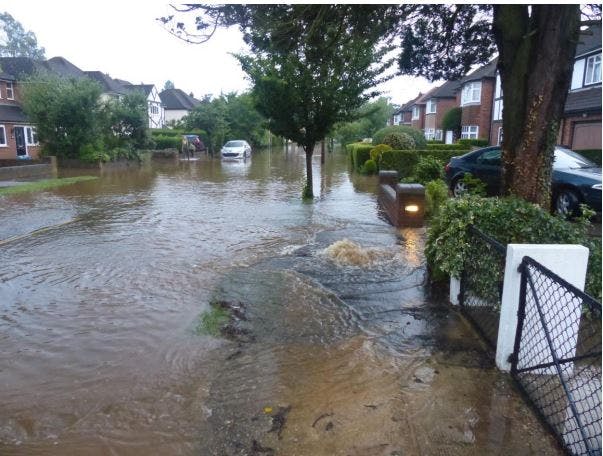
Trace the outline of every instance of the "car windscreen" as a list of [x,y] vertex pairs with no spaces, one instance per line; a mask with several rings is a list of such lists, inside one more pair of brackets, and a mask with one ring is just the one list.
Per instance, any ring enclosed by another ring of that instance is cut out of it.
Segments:
[[226,143],[224,147],[244,147],[245,145],[244,141],[230,141]]
[[579,154],[571,150],[559,147],[555,147],[555,153],[553,167],[555,169],[574,169],[595,168],[598,166]]

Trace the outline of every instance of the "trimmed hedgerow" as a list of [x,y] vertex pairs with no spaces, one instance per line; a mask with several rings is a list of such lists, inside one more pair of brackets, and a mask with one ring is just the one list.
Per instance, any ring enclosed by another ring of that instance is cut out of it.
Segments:
[[469,146],[462,144],[455,143],[457,144],[428,143],[425,149],[430,150],[468,150]]
[[[462,198],[448,199],[441,207],[437,215],[432,218],[428,233],[425,252],[434,279],[445,279],[448,275],[459,277],[466,259],[471,251],[468,235],[468,226],[472,225],[504,244],[510,243],[563,244],[581,244],[590,249],[589,262],[586,281],[586,292],[601,301],[601,240],[588,236],[588,223],[584,218],[572,223],[552,215],[538,206],[514,197],[496,198],[486,198],[471,196]],[[491,265],[493,275],[497,266]],[[483,265],[486,271],[489,265]]]
[[353,143],[346,146],[352,166],[355,171],[359,171],[366,161],[370,159],[370,152],[374,146],[370,144],[364,143]]
[[173,136],[157,135],[152,137],[155,143],[155,149],[160,150],[173,148],[180,149],[182,141],[181,136]]
[[489,145],[489,141],[486,139],[458,139],[458,144],[466,146],[485,147]]
[[393,150],[383,152],[379,164],[379,170],[396,170],[401,178],[406,178],[415,175],[415,169],[420,157],[430,157],[441,161],[444,165],[449,161],[451,157],[461,155],[469,151],[445,150],[411,150],[403,151]]
[[367,175],[375,174],[377,171],[377,165],[375,161],[371,159],[368,159],[361,168],[361,172],[364,174],[369,174]]
[[380,144],[384,143],[383,138],[387,135],[391,133],[404,133],[409,135],[414,139],[416,149],[425,149],[427,144],[423,131],[418,129],[407,126],[401,125],[394,125],[385,127],[377,131],[373,136],[373,144]]
[[370,154],[370,158],[378,165],[380,161],[382,153],[388,150],[392,150],[392,147],[388,145],[384,144],[379,144],[377,145],[371,149]]

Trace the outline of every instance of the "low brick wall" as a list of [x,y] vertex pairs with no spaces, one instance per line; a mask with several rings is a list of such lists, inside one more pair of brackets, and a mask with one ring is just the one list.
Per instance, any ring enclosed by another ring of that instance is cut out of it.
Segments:
[[[378,201],[388,219],[393,226],[398,227],[418,227],[423,226],[425,204],[424,187],[419,184],[398,184],[398,173],[395,171],[380,171],[379,176],[379,192]],[[417,210],[413,212],[405,210],[410,206],[416,206]]]
[[46,159],[37,161],[17,160],[0,160],[0,180],[10,180],[36,178],[49,178],[56,177],[57,171],[56,157],[47,157]]

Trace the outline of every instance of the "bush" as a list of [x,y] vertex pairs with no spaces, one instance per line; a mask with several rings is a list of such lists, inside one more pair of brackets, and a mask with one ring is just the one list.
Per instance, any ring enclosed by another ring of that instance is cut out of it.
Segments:
[[420,157],[432,157],[441,161],[442,165],[446,164],[454,156],[461,155],[464,151],[446,150],[415,150],[407,151],[394,150],[390,151],[384,151],[381,156],[381,160],[379,166],[379,170],[396,170],[401,178],[407,178],[415,175],[417,165]]
[[440,140],[427,140],[426,142],[428,146],[431,145],[440,144],[440,145],[444,144],[444,141]]
[[392,147],[388,145],[384,144],[379,144],[371,149],[370,153],[370,157],[378,166],[380,161],[382,153],[387,150],[392,150]]
[[427,150],[462,150],[469,151],[469,146],[462,144],[456,143],[458,144],[433,144],[429,143],[426,147]]
[[478,147],[485,147],[489,145],[489,141],[486,139],[459,139],[457,143],[464,146],[469,147],[473,146]]
[[155,143],[155,148],[158,150],[168,149],[171,148],[175,148],[179,150],[182,142],[181,135],[175,136],[176,135],[168,136],[160,135],[158,136],[154,136],[153,139]]
[[377,131],[373,136],[373,144],[380,144],[384,143],[383,138],[387,135],[391,133],[404,133],[410,135],[414,140],[416,149],[425,149],[427,143],[424,134],[421,130],[407,126],[401,125],[394,125],[385,127]]
[[360,143],[354,143],[346,146],[352,164],[352,168],[356,171],[360,171],[362,166],[366,161],[370,159],[370,152],[373,148],[372,144]]
[[587,222],[571,223],[554,216],[541,208],[524,200],[512,197],[500,198],[483,198],[470,196],[465,198],[449,199],[442,205],[437,216],[432,218],[428,233],[425,252],[428,263],[435,278],[443,279],[448,275],[459,277],[469,249],[467,227],[472,224],[479,229],[503,243],[542,243],[581,244],[589,248],[590,254],[585,291],[601,301],[601,240],[588,237]]
[[442,129],[446,131],[452,131],[455,137],[459,137],[461,132],[462,114],[462,108],[458,107],[454,107],[447,111],[444,115],[442,119]]
[[600,167],[602,163],[602,150],[600,149],[589,149],[585,150],[576,150],[576,152],[598,165]]
[[444,168],[445,164],[443,160],[430,156],[420,156],[414,170],[414,175],[417,180],[415,181],[424,185],[431,181],[444,179]]
[[371,159],[368,159],[361,168],[361,172],[364,174],[375,174],[377,171],[377,165],[375,161]]
[[440,179],[436,179],[427,183],[425,187],[425,211],[428,216],[433,216],[437,215],[441,207],[448,198],[448,188],[446,182]]
[[480,179],[475,177],[470,173],[466,172],[461,180],[466,186],[468,195],[479,196],[483,197],[487,196],[487,187],[485,183]]
[[392,147],[392,149],[401,150],[411,150],[416,148],[414,139],[409,135],[405,133],[388,133],[383,139],[383,143]]

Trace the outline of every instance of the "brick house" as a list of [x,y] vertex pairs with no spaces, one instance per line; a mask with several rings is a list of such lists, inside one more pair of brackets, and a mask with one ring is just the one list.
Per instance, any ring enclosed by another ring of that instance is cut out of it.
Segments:
[[[497,59],[494,60],[469,74],[460,80],[456,94],[457,106],[460,106],[462,110],[461,125],[461,139],[485,139],[491,142],[491,135],[493,115],[493,106],[496,81],[496,71]],[[502,109],[500,113],[502,116]]]
[[407,102],[397,109],[390,118],[389,125],[402,125],[411,126],[412,114],[412,107],[415,101],[423,95],[419,93],[419,96]]
[[[456,91],[459,87],[460,81],[449,81],[439,87],[433,89],[424,96],[426,100],[425,106],[424,123],[424,132],[426,140],[444,140],[444,130],[442,126],[442,121],[444,116],[448,111],[456,106]],[[452,132],[448,132],[447,143],[452,143]]]
[[559,143],[575,150],[592,149],[601,149],[601,138],[602,132],[601,121],[602,105],[601,74],[601,25],[589,27],[581,33],[581,40],[577,46],[574,66],[570,90],[567,97],[559,135]]
[[0,72],[0,159],[36,159],[39,155],[40,149],[36,134],[35,127],[28,122],[27,118],[20,105],[20,87],[15,77],[8,73]]

